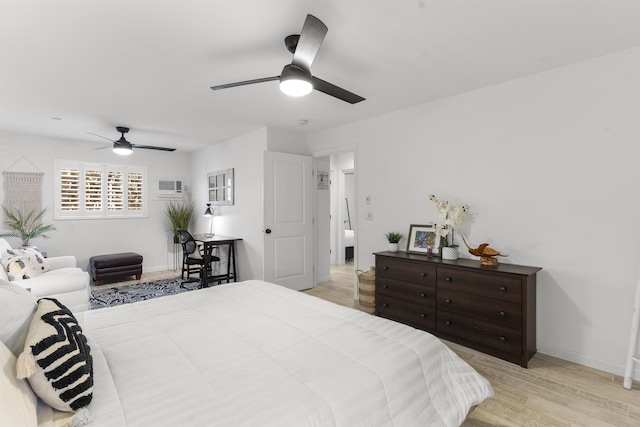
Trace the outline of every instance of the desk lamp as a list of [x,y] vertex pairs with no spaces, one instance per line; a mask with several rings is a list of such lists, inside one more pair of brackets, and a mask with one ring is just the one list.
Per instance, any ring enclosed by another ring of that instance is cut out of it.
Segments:
[[212,230],[213,224],[214,208],[211,207],[211,203],[207,203],[207,207],[204,213],[205,218],[206,217],[211,217],[210,232],[207,236],[209,237],[213,237],[214,234],[213,234]]

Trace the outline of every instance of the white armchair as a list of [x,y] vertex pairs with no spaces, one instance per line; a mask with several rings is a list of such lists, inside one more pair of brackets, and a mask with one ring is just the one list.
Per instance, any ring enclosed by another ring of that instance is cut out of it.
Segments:
[[[89,310],[89,304],[90,288],[89,286],[90,280],[88,272],[82,270],[76,266],[76,260],[74,256],[60,256],[45,259],[53,269],[36,277],[28,279],[21,279],[11,280],[11,282],[28,290],[37,297],[49,297],[57,299],[71,310],[76,312]],[[0,238],[0,253],[4,253],[8,249],[12,248],[5,239]],[[9,282],[9,278],[4,268],[0,268],[0,278]]]

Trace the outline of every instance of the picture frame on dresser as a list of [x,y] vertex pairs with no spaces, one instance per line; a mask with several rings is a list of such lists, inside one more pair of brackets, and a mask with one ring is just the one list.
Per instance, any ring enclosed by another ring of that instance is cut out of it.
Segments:
[[407,247],[406,251],[409,253],[429,255],[428,254],[436,255],[439,254],[440,248],[440,239],[438,238],[435,226],[432,224],[421,225],[411,224],[407,241]]

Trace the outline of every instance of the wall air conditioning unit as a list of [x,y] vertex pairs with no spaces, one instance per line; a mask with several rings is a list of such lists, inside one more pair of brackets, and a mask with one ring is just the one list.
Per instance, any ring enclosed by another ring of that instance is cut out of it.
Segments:
[[177,198],[181,198],[183,192],[182,181],[178,180],[165,180],[159,179],[157,187],[157,193],[158,197]]

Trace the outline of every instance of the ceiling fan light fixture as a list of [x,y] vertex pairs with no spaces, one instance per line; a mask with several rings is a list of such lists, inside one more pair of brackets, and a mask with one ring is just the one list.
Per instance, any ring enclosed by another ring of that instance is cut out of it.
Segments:
[[118,140],[119,141],[114,142],[113,151],[115,153],[121,155],[128,155],[132,154],[132,147],[130,143],[123,137]]
[[288,79],[290,80],[281,81],[280,86],[280,90],[287,95],[294,97],[299,97],[307,95],[312,91],[313,87],[311,83],[305,80],[295,79]]
[[285,66],[280,77],[280,84],[279,86],[281,91],[286,94],[293,97],[299,97],[307,95],[313,90],[313,86],[311,82],[311,76],[309,72],[300,67],[290,63],[289,65]]

